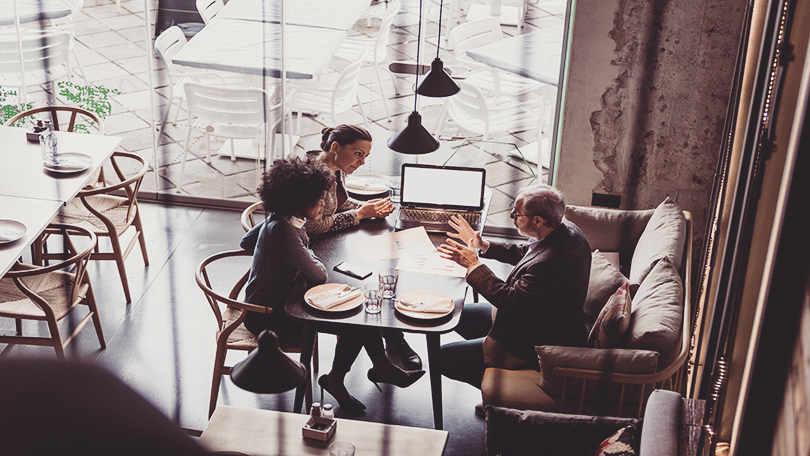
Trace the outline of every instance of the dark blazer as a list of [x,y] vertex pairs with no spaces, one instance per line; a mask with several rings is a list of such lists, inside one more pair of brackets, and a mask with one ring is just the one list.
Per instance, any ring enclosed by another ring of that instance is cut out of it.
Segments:
[[537,356],[533,347],[543,345],[584,346],[587,338],[584,322],[583,307],[588,287],[591,259],[590,247],[583,233],[571,221],[565,221],[530,251],[528,244],[518,245],[493,242],[482,257],[495,259],[501,262],[516,265],[505,281],[500,279],[485,265],[479,266],[468,275],[466,281],[498,310],[488,337],[493,339],[511,355],[531,363],[537,363]]

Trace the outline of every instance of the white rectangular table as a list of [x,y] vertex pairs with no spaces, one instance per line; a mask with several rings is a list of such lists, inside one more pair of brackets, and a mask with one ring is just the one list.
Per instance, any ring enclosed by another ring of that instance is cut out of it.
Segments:
[[[347,30],[351,28],[369,5],[370,0],[342,0],[338,1],[330,0],[297,0],[293,1],[286,1],[284,5],[285,24],[341,30]],[[260,0],[230,0],[216,16],[222,18],[275,23],[281,23],[281,2],[271,2]]]
[[[276,78],[281,77],[281,25],[276,23],[231,19],[216,17],[197,34],[188,43],[173,59],[174,63],[191,67],[218,70]],[[311,79],[325,67],[345,38],[346,31],[340,30],[292,25],[286,25],[285,30],[285,63],[288,79]]]
[[[71,11],[62,0],[17,0],[17,10],[20,23],[27,23],[47,19],[53,19],[67,16]],[[14,11],[13,0],[0,0],[0,26],[14,25]]]
[[211,451],[232,451],[257,456],[304,455],[329,455],[328,446],[335,441],[346,441],[356,446],[356,456],[371,455],[400,456],[442,456],[448,439],[447,431],[366,422],[338,418],[335,435],[327,442],[302,438],[302,427],[309,419],[309,415],[264,410],[248,409],[218,405],[199,441],[201,445]]
[[26,226],[25,235],[20,239],[11,243],[0,244],[0,276],[4,275],[23,252],[46,227],[64,204],[74,198],[82,188],[89,183],[105,160],[110,157],[122,139],[118,137],[62,132],[56,132],[58,140],[58,150],[65,152],[81,152],[93,157],[93,164],[86,170],[78,173],[60,174],[47,171],[42,164],[42,157],[39,144],[27,142],[24,128],[4,127],[0,126],[0,163],[4,164],[0,170],[0,219],[17,220]]
[[62,132],[56,132],[59,152],[80,152],[93,157],[93,165],[88,169],[80,173],[61,174],[48,171],[43,167],[40,144],[26,141],[25,129],[12,127],[0,127],[0,162],[4,164],[0,172],[0,195],[59,201],[63,203],[69,201],[87,184],[104,161],[109,158],[122,139],[118,137]]

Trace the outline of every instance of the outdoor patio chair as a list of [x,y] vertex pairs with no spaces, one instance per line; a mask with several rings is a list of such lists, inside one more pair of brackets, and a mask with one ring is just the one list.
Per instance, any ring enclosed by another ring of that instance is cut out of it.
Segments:
[[[139,243],[145,266],[149,264],[137,196],[140,186],[149,166],[145,159],[134,153],[114,152],[110,159],[117,181],[107,182],[103,167],[94,183],[84,189],[60,211],[56,218],[56,222],[75,224],[91,230],[99,237],[109,239],[110,251],[102,251],[97,245],[91,256],[91,260],[111,260],[116,262],[127,304],[132,301],[126,272],[125,263],[135,244]],[[132,236],[128,243],[123,247],[120,238],[130,231]],[[48,260],[60,254],[43,253],[42,258]],[[135,169],[127,178],[126,171]]]
[[[87,78],[80,60],[76,51],[76,44],[75,34],[76,22],[75,15],[80,12],[83,7],[84,0],[61,0],[70,8],[71,13],[65,17],[49,20],[47,26],[41,30],[46,32],[54,30],[65,31],[69,33],[71,37],[69,47],[70,53],[78,68],[82,78],[85,84],[91,84]],[[26,29],[25,33],[38,32],[39,30]],[[72,81],[72,73],[68,77]]]
[[[228,87],[208,85],[194,82],[188,82],[184,86],[187,100],[190,120],[186,136],[177,191],[180,192],[184,183],[184,174],[192,128],[202,126],[204,121],[209,123],[204,130],[206,141],[206,160],[211,163],[210,136],[227,138],[230,142],[231,160],[235,162],[234,139],[255,139],[257,144],[255,160],[266,159],[272,163],[275,155],[276,128],[286,117],[281,111],[281,102],[271,105],[266,91],[260,88],[246,87]],[[287,137],[290,150],[293,149],[290,120]],[[291,106],[295,91],[290,91],[288,95],[287,107]],[[282,157],[284,147],[282,138]]]
[[337,115],[348,111],[357,103],[364,120],[366,128],[370,130],[371,128],[358,94],[359,78],[360,67],[365,63],[365,56],[368,52],[368,47],[366,47],[355,62],[347,66],[342,72],[334,84],[312,80],[293,80],[287,84],[289,88],[294,89],[296,93],[291,106],[292,111],[297,112],[296,135],[300,129],[300,119],[302,112],[315,113],[331,113],[332,119],[332,125],[338,125]]
[[538,128],[539,118],[537,113],[526,104],[520,103],[513,98],[504,96],[496,97],[486,97],[481,89],[477,86],[464,81],[457,81],[462,89],[456,95],[447,98],[440,113],[434,133],[438,134],[446,124],[449,119],[453,119],[459,126],[469,131],[481,134],[484,141],[492,135],[508,131],[513,132],[524,131]]
[[[396,92],[396,85],[393,74],[388,71],[390,60],[388,53],[388,45],[393,21],[401,6],[399,0],[393,0],[388,3],[387,8],[379,18],[381,22],[380,27],[374,37],[352,37],[346,38],[336,52],[335,57],[351,62],[355,62],[362,58],[365,64],[373,66],[382,98],[383,103],[388,121],[392,120],[388,103],[388,98],[382,80],[381,71],[387,73]],[[366,53],[366,48],[372,49]],[[369,12],[368,17],[373,17]]]
[[[16,335],[0,335],[0,343],[9,344],[8,348],[15,344],[51,346],[55,349],[57,358],[65,359],[65,348],[89,321],[93,321],[100,346],[103,350],[106,345],[90,280],[86,272],[86,267],[97,240],[93,232],[83,227],[63,224],[52,224],[46,230],[44,234],[51,236],[62,236],[66,251],[65,255],[60,253],[58,262],[47,266],[39,266],[22,263],[18,261],[0,281],[0,317],[13,318],[16,324]],[[88,312],[78,323],[72,322],[73,332],[63,341],[57,324],[79,305],[87,306]],[[43,321],[47,323],[49,337],[23,336],[23,320]]]
[[[239,301],[238,297],[248,278],[251,269],[246,270],[232,287],[227,296],[215,290],[222,288],[211,283],[222,283],[221,275],[235,270],[233,257],[251,257],[250,253],[243,250],[233,250],[214,254],[205,259],[198,265],[195,275],[197,284],[202,290],[217,320],[216,341],[216,350],[209,407],[209,417],[216,407],[219,389],[222,376],[230,374],[231,366],[225,366],[228,350],[235,350],[251,352],[258,347],[257,339],[243,324],[247,311],[270,313],[274,310],[268,307]],[[280,339],[278,348],[287,353],[300,353],[301,346],[290,346]],[[307,381],[308,403],[311,403],[311,376]]]
[[37,86],[50,83],[67,78],[70,73],[70,67],[69,54],[71,38],[70,33],[63,31],[54,31],[49,32],[25,34],[21,37],[22,53],[22,66],[16,35],[0,35],[0,87],[7,88],[18,88],[18,99],[21,103],[26,100],[27,87]]
[[224,6],[223,0],[196,0],[196,7],[206,26],[219,12]]
[[161,132],[166,122],[172,106],[177,102],[177,109],[173,125],[177,123],[181,111],[182,104],[185,100],[185,92],[184,87],[185,83],[192,80],[208,82],[234,86],[245,86],[249,84],[251,77],[243,75],[225,76],[211,72],[197,71],[172,63],[173,58],[187,43],[187,38],[179,26],[172,26],[161,33],[155,40],[155,52],[165,67],[168,78],[167,85],[169,102],[161,118]]

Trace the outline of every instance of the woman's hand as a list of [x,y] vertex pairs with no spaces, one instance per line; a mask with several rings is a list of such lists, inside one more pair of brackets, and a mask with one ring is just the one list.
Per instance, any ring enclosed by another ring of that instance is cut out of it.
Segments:
[[384,198],[382,199],[373,199],[363,204],[357,211],[360,219],[366,219],[376,217],[384,218],[394,211],[394,206],[392,202],[391,204],[390,198]]
[[449,221],[450,226],[456,230],[456,233],[450,232],[446,233],[448,236],[459,240],[465,243],[469,247],[473,249],[487,250],[489,246],[489,242],[483,240],[480,231],[474,231],[466,220],[459,216],[453,215]]

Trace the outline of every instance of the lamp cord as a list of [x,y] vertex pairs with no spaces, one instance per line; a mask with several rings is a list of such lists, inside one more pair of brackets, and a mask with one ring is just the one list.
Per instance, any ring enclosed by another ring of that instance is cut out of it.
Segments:
[[[420,0],[419,5],[419,20],[417,43],[417,57],[415,74],[416,78],[415,88],[419,86],[418,82],[418,78],[420,70],[420,61],[421,39],[422,17],[423,17],[422,10],[424,1]],[[414,97],[414,112],[418,111],[417,110],[418,93],[415,90]]]
[[442,18],[443,6],[443,0],[440,0],[440,10],[438,26],[437,50],[437,54],[436,57],[439,58],[440,45],[441,41]]

